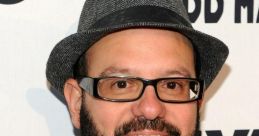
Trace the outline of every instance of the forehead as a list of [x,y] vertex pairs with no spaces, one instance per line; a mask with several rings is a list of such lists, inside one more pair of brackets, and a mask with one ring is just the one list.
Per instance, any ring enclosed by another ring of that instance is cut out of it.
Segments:
[[177,32],[167,30],[153,29],[129,29],[113,33],[108,35],[103,38],[97,42],[87,51],[88,69],[88,73],[92,73],[92,76],[99,76],[104,73],[125,73],[136,76],[140,75],[144,76],[145,71],[150,74],[154,73],[155,74],[164,76],[170,73],[184,73],[184,75],[194,76],[194,68],[193,51],[192,46],[190,42],[186,37],[181,34]]

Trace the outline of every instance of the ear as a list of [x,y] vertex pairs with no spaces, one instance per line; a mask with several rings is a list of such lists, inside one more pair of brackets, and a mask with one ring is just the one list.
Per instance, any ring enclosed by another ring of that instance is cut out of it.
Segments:
[[75,128],[79,129],[80,127],[80,112],[82,101],[82,91],[77,82],[75,79],[68,79],[65,83],[64,88],[64,92],[65,98],[67,103],[71,118],[73,124]]

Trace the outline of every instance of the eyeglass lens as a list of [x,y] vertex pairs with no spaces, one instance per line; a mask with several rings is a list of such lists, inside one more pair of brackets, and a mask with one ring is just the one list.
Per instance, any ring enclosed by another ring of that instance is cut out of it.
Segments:
[[[100,80],[99,81],[97,85],[98,95],[104,98],[116,100],[120,100],[127,99],[129,99],[127,100],[139,98],[145,88],[145,81],[137,78],[112,77],[110,78],[104,78]],[[195,99],[198,97],[199,86],[199,82],[194,80],[182,78],[176,79],[178,78],[168,78],[164,79],[158,80],[154,86],[156,91],[159,98],[165,101],[187,101]]]

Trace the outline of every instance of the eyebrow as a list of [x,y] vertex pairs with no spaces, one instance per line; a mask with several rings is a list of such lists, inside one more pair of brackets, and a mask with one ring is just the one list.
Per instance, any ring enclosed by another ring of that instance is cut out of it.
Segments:
[[124,75],[127,76],[125,75],[129,76],[132,75],[129,69],[127,69],[121,68],[123,69],[119,68],[117,68],[112,66],[107,68],[100,74],[101,77],[114,76]]
[[183,77],[190,78],[192,77],[190,72],[186,69],[182,67],[179,68],[174,70],[169,70],[165,72],[165,75],[169,76],[170,78],[170,76],[179,75]]
[[[131,70],[126,68],[119,68],[112,66],[107,68],[98,76],[102,77],[115,76],[134,76],[134,71],[136,74],[135,70]],[[168,70],[162,73],[164,74],[160,75],[163,77],[173,77],[175,76],[180,77],[178,76],[183,77],[190,78],[196,75],[191,76],[193,75],[187,70],[187,69],[183,67],[179,67],[179,68],[171,70]]]

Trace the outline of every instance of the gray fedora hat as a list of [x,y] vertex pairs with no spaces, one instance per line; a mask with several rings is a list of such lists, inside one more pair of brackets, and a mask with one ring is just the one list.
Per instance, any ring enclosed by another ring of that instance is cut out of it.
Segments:
[[181,0],[87,0],[83,8],[80,19],[77,33],[71,35],[62,40],[55,46],[50,55],[47,64],[46,73],[47,79],[52,86],[63,95],[63,86],[66,80],[74,77],[73,72],[75,65],[80,57],[96,42],[108,34],[125,29],[136,28],[148,28],[165,29],[179,32],[187,37],[191,41],[196,52],[197,74],[199,79],[203,79],[205,82],[205,89],[209,86],[216,76],[222,67],[228,55],[228,49],[226,45],[216,38],[198,31],[193,28],[188,18],[188,15],[184,6]]

